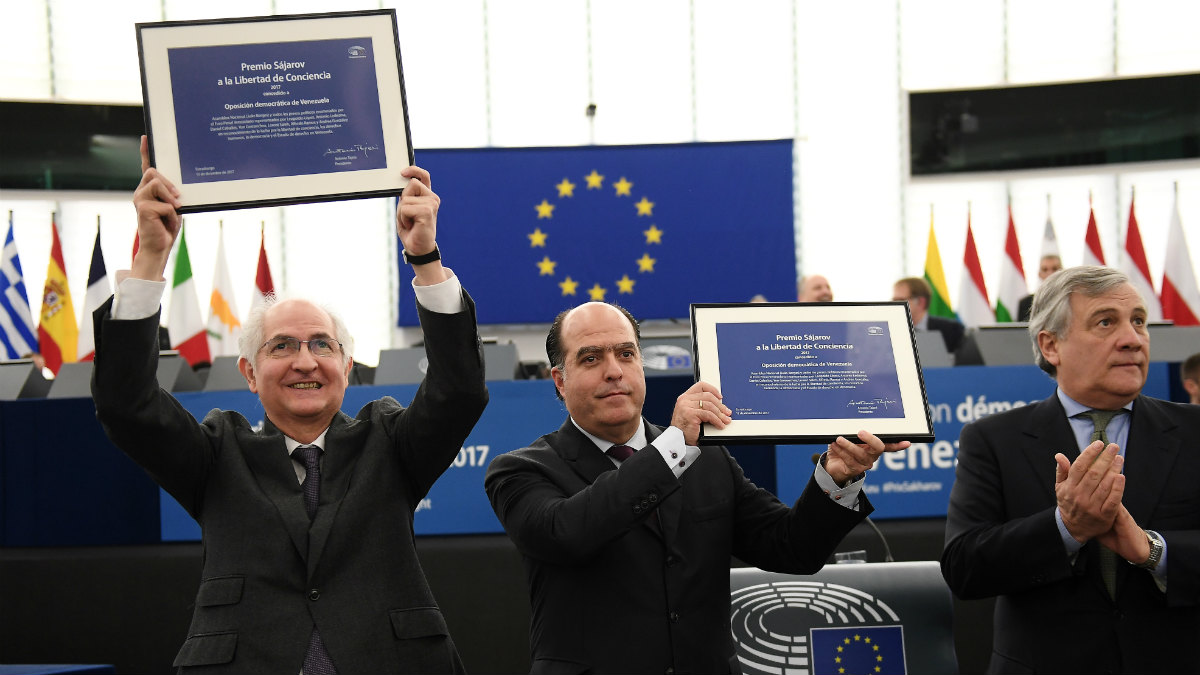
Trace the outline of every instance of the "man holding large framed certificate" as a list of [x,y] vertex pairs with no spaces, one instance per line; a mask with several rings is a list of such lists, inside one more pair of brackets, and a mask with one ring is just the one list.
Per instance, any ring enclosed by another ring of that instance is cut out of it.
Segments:
[[[173,664],[183,672],[240,673],[425,673],[462,672],[463,664],[421,568],[414,542],[413,514],[432,485],[455,458],[488,400],[474,304],[454,274],[442,265],[436,237],[440,198],[432,191],[429,173],[415,166],[403,170],[411,179],[397,206],[396,230],[414,273],[413,286],[426,343],[428,365],[422,385],[406,408],[388,395],[364,405],[353,418],[341,411],[353,361],[353,338],[335,312],[300,298],[272,299],[250,314],[240,344],[239,368],[261,404],[262,422],[254,426],[238,412],[213,410],[199,422],[156,382],[159,301],[166,286],[162,273],[181,226],[176,187],[150,165],[143,144],[143,180],[134,194],[140,245],[127,275],[121,276],[113,299],[101,306],[94,315],[96,353],[92,387],[98,418],[112,442],[136,462],[200,524],[205,557],[188,635]],[[320,251],[310,255],[319,267]]]

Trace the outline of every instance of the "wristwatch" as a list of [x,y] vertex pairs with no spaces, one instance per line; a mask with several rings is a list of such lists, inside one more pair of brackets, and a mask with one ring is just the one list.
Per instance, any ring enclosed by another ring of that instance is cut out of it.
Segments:
[[1129,563],[1136,567],[1149,570],[1155,570],[1160,562],[1164,548],[1164,544],[1161,535],[1154,531],[1144,530],[1150,546],[1150,553],[1148,559],[1141,563]]
[[411,265],[421,265],[433,262],[441,259],[440,252],[435,243],[435,248],[429,253],[421,255],[415,255],[411,254],[406,250],[402,249],[402,255],[405,263]]

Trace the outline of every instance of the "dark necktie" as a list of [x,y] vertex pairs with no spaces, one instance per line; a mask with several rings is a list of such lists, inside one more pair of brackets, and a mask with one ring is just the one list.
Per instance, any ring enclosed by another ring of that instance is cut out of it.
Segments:
[[[312,445],[300,445],[293,451],[292,457],[304,463],[306,474],[301,486],[304,497],[306,510],[310,520],[314,518],[318,509],[320,492],[320,448]],[[316,626],[314,625],[307,648],[303,664],[303,675],[336,675],[337,671],[329,655],[324,646]]]
[[634,449],[626,445],[613,445],[605,453],[619,462],[623,462],[634,454]]
[[[1089,444],[1099,440],[1106,446],[1110,443],[1105,429],[1115,416],[1123,412],[1122,410],[1102,410],[1094,409],[1082,413],[1078,416],[1087,418],[1092,420],[1094,428],[1089,440]],[[1101,545],[1099,552],[1100,570],[1103,581],[1110,598],[1115,599],[1116,591],[1117,561],[1117,555],[1110,549]]]

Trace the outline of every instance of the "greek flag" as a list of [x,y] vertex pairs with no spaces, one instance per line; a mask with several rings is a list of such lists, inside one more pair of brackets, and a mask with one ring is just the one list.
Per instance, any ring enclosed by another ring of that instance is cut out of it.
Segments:
[[23,278],[23,273],[13,233],[12,211],[9,211],[9,225],[2,256],[0,260],[0,341],[4,349],[4,358],[16,359],[38,351],[38,343]]

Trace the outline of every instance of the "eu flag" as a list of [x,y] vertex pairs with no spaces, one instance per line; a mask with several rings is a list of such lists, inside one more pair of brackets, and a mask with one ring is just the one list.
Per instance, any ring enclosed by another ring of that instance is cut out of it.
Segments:
[[[418,151],[416,162],[431,172],[434,191],[441,195],[437,240],[447,265],[453,268],[475,300],[480,324],[547,323],[560,311],[590,300],[620,303],[639,319],[683,318],[693,302],[746,302],[759,293],[776,302],[795,299],[795,261],[793,227],[792,141],[775,141],[639,146],[608,146]],[[401,283],[399,325],[416,325],[411,285]]]
[[885,626],[854,626],[811,629],[809,649],[813,675],[849,675],[853,674],[886,675],[902,675],[906,674],[902,625]]

